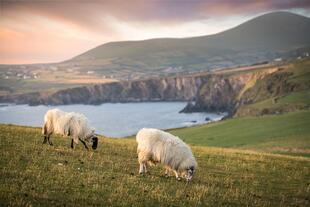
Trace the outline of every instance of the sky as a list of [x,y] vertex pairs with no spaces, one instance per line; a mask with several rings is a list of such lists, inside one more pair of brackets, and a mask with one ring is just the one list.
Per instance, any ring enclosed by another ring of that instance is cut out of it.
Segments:
[[185,37],[206,35],[220,32],[236,26],[254,17],[273,11],[288,11],[310,17],[310,0],[304,0],[179,0],[55,0],[0,0],[0,64],[21,64],[36,63],[57,62],[69,59],[94,47],[108,42],[128,40],[138,40],[165,37]]

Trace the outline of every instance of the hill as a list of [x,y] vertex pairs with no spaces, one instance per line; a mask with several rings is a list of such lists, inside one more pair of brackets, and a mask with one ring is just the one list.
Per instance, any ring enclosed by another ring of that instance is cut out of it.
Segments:
[[122,57],[130,57],[134,58],[154,53],[164,52],[183,51],[185,53],[198,48],[197,54],[201,54],[201,51],[215,53],[217,49],[231,49],[232,51],[239,50],[251,50],[260,51],[268,49],[271,50],[288,50],[305,46],[310,44],[310,40],[307,34],[310,30],[310,19],[306,17],[287,12],[275,12],[260,16],[244,23],[236,27],[214,35],[186,38],[166,38],[135,41],[127,41],[106,43],[88,51],[72,59],[73,60],[92,59],[104,59]]
[[246,117],[229,119],[227,120],[188,128],[169,130],[172,133],[178,136],[187,142],[196,145],[243,149],[272,153],[277,153],[310,157],[310,130],[308,126],[310,125],[310,109],[278,115],[267,115],[259,117]]
[[199,167],[192,183],[178,182],[172,177],[167,178],[163,176],[163,170],[159,168],[151,168],[151,174],[144,177],[139,176],[135,141],[131,139],[116,139],[100,138],[99,148],[97,152],[87,151],[80,144],[74,151],[69,148],[70,143],[68,139],[58,137],[54,139],[54,146],[41,145],[42,139],[40,129],[34,128],[5,125],[0,125],[1,154],[0,169],[0,205],[25,206],[158,206],[305,206],[309,205],[309,178],[310,163],[308,158],[295,157],[279,155],[265,154],[239,150],[193,146],[193,151],[198,161]]
[[286,12],[276,12],[263,15],[255,18],[236,27],[217,34],[205,36],[186,38],[166,38],[137,41],[127,41],[106,43],[77,56],[65,63],[72,64],[82,67],[88,67],[99,73],[107,73],[119,79],[128,78],[140,78],[146,75],[150,76],[154,75],[182,73],[230,67],[240,65],[244,65],[256,63],[262,61],[270,61],[276,58],[302,55],[304,52],[309,50],[310,42],[308,35],[310,31],[310,19],[306,17]]
[[210,80],[202,83],[197,91],[196,100],[195,104],[190,104],[185,108],[184,112],[203,111],[226,111],[230,112],[232,116],[236,117],[251,116],[259,116],[269,114],[278,114],[305,109],[309,109],[310,105],[310,69],[310,59],[292,61],[286,64],[270,67],[240,71],[236,70],[228,70],[218,71],[221,75],[219,81]]
[[128,81],[180,75],[185,75],[229,68],[233,69],[242,66],[254,65],[264,63],[280,63],[274,60],[289,60],[297,58],[308,57],[310,53],[310,39],[308,35],[310,31],[310,18],[286,12],[276,12],[263,15],[255,18],[236,27],[217,34],[197,37],[183,38],[166,38],[134,41],[111,42],[99,46],[64,62],[45,64],[21,65],[0,65],[0,96],[42,91],[47,92],[53,92],[64,89],[95,84],[99,84],[118,81]]

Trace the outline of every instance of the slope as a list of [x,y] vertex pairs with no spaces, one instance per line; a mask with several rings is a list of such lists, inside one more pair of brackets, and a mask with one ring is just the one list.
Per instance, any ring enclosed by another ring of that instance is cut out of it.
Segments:
[[254,153],[245,151],[203,147],[192,147],[199,164],[199,168],[192,183],[178,182],[173,177],[164,178],[162,168],[152,168],[151,173],[144,177],[139,177],[136,154],[136,145],[134,140],[100,138],[100,144],[97,152],[87,151],[80,145],[74,150],[69,149],[69,139],[58,137],[54,139],[54,146],[41,145],[42,138],[39,129],[23,127],[0,125],[1,154],[0,167],[0,206],[10,205],[15,206],[149,206],[289,206],[305,206],[309,204],[309,176],[310,164],[309,159],[286,156]]
[[170,132],[180,137],[187,142],[192,144],[209,146],[233,148],[256,150],[257,151],[269,152],[302,156],[310,156],[310,110],[306,110],[279,115],[270,115],[258,117],[252,117],[236,118],[213,123],[189,128],[170,130]]
[[156,76],[164,74],[186,73],[195,71],[206,70],[251,64],[263,61],[270,61],[278,57],[288,57],[301,55],[309,50],[310,42],[310,38],[306,35],[310,33],[310,19],[306,17],[286,12],[276,12],[263,15],[255,18],[236,27],[214,35],[186,38],[166,38],[135,41],[112,42],[101,45],[69,60],[62,64],[73,65],[94,70],[98,73],[104,73],[119,79],[130,78],[141,78],[146,74]]

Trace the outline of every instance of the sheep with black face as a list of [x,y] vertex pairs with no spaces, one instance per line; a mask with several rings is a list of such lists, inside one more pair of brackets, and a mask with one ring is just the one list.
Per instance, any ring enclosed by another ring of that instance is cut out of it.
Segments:
[[65,136],[69,136],[72,138],[71,143],[71,148],[74,148],[74,143],[78,144],[79,139],[83,143],[86,149],[88,149],[87,142],[92,144],[92,149],[96,150],[98,143],[98,138],[94,133],[94,129],[90,127],[87,118],[83,114],[72,112],[65,112],[58,109],[52,109],[47,111],[44,118],[44,124],[42,128],[42,134],[44,135],[44,139],[43,144],[47,143],[47,142],[51,145],[50,137],[53,133],[58,134]]
[[143,128],[137,133],[136,140],[138,144],[137,151],[138,155],[138,159],[140,166],[139,173],[143,175],[147,172],[147,164],[152,164],[161,163],[166,169],[166,175],[170,169],[174,172],[177,179],[181,181],[181,176],[185,177],[187,181],[191,181],[193,177],[195,171],[197,167],[197,163],[193,155],[191,150],[188,145],[183,142],[182,140],[175,136],[166,132],[156,129],[151,129]]

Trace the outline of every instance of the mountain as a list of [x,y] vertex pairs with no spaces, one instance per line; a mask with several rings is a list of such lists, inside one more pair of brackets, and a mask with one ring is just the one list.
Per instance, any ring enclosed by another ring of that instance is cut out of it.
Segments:
[[285,58],[293,56],[299,56],[310,50],[310,18],[287,12],[274,12],[257,17],[236,27],[217,34],[205,36],[186,38],[165,38],[136,41],[127,41],[106,43],[62,63],[62,65],[73,65],[81,69],[93,70],[97,73],[106,75],[110,75],[119,79],[128,78],[128,79],[144,77],[145,75],[152,76],[202,71],[235,66],[251,64],[263,61],[270,61],[276,58]]
[[230,48],[237,51],[258,51],[262,52],[266,50],[272,51],[276,51],[296,49],[310,44],[309,31],[310,33],[310,19],[306,17],[286,12],[274,12],[276,13],[271,13],[260,16],[242,24],[234,28],[212,36],[207,36],[197,39],[200,41],[219,48]]

